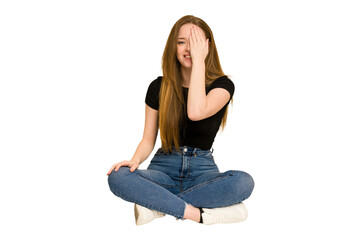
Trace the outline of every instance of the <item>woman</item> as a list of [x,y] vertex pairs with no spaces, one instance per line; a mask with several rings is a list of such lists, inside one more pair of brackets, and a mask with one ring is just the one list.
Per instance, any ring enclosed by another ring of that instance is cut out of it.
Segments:
[[[142,140],[138,146],[134,155],[130,161],[123,161],[113,165],[108,172],[108,180],[111,191],[117,196],[127,201],[135,202],[135,218],[138,225],[147,223],[156,218],[168,214],[181,219],[187,219],[206,224],[238,222],[246,219],[247,211],[242,201],[246,199],[251,195],[254,185],[253,179],[249,174],[239,171],[229,171],[220,173],[213,159],[211,147],[220,125],[225,126],[227,114],[227,108],[234,92],[234,86],[231,80],[222,72],[212,31],[204,21],[194,16],[184,16],[176,22],[171,31],[164,51],[162,61],[163,77],[159,77],[150,84],[146,96],[145,126]],[[162,147],[157,151],[150,164],[146,170],[138,170],[139,165],[149,157],[155,145],[158,129],[160,129]]]

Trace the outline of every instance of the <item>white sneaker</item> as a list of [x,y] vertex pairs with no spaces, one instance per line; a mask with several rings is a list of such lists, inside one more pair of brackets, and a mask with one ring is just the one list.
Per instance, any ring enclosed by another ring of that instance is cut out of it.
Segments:
[[233,223],[237,222],[244,221],[246,220],[248,215],[247,210],[244,204],[243,203],[240,203],[226,207],[218,208],[207,209],[209,208],[203,208],[202,219],[203,217],[203,224],[210,225],[210,224],[223,223]]
[[153,219],[158,218],[165,216],[165,214],[154,210],[151,210],[140,205],[136,204],[135,204],[134,208],[136,225],[140,225],[148,223],[152,221]]

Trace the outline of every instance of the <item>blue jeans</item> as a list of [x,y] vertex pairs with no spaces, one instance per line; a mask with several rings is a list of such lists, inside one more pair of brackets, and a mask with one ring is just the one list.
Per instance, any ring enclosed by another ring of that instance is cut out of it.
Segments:
[[108,177],[108,181],[111,191],[117,196],[127,201],[135,203],[151,209],[183,219],[186,203],[196,207],[212,208],[229,206],[241,202],[250,196],[254,187],[254,181],[250,175],[241,171],[229,171],[220,173],[210,150],[202,150],[198,148],[184,147],[180,147],[181,152],[174,151],[168,154],[164,153],[161,149],[157,151],[146,171],[138,169],[131,173],[128,167],[121,167],[117,172],[113,171]]

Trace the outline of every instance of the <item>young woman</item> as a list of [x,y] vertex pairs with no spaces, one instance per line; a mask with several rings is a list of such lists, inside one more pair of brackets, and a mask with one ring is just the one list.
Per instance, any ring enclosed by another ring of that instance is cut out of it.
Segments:
[[[234,91],[234,86],[231,80],[223,73],[219,60],[212,31],[204,21],[194,16],[184,16],[176,22],[171,31],[163,55],[162,64],[163,76],[156,79],[149,85],[146,97],[145,126],[142,140],[138,146],[134,155],[130,161],[124,161],[114,164],[108,172],[108,180],[111,191],[117,196],[127,201],[135,202],[135,220],[138,225],[147,223],[156,218],[168,214],[181,219],[187,219],[206,224],[239,222],[246,219],[247,211],[242,201],[250,196],[254,187],[254,181],[250,175],[241,171],[229,171],[220,173],[212,155],[212,144],[220,126],[225,127],[228,105],[232,98]],[[162,147],[157,151],[146,170],[138,170],[139,165],[148,158],[152,151],[156,141],[158,129],[160,129]]]

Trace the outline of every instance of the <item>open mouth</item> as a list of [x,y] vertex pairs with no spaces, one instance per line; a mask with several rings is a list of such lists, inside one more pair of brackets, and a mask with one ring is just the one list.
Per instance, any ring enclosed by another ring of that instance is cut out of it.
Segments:
[[185,58],[190,59],[191,59],[191,56],[189,55],[184,55]]

